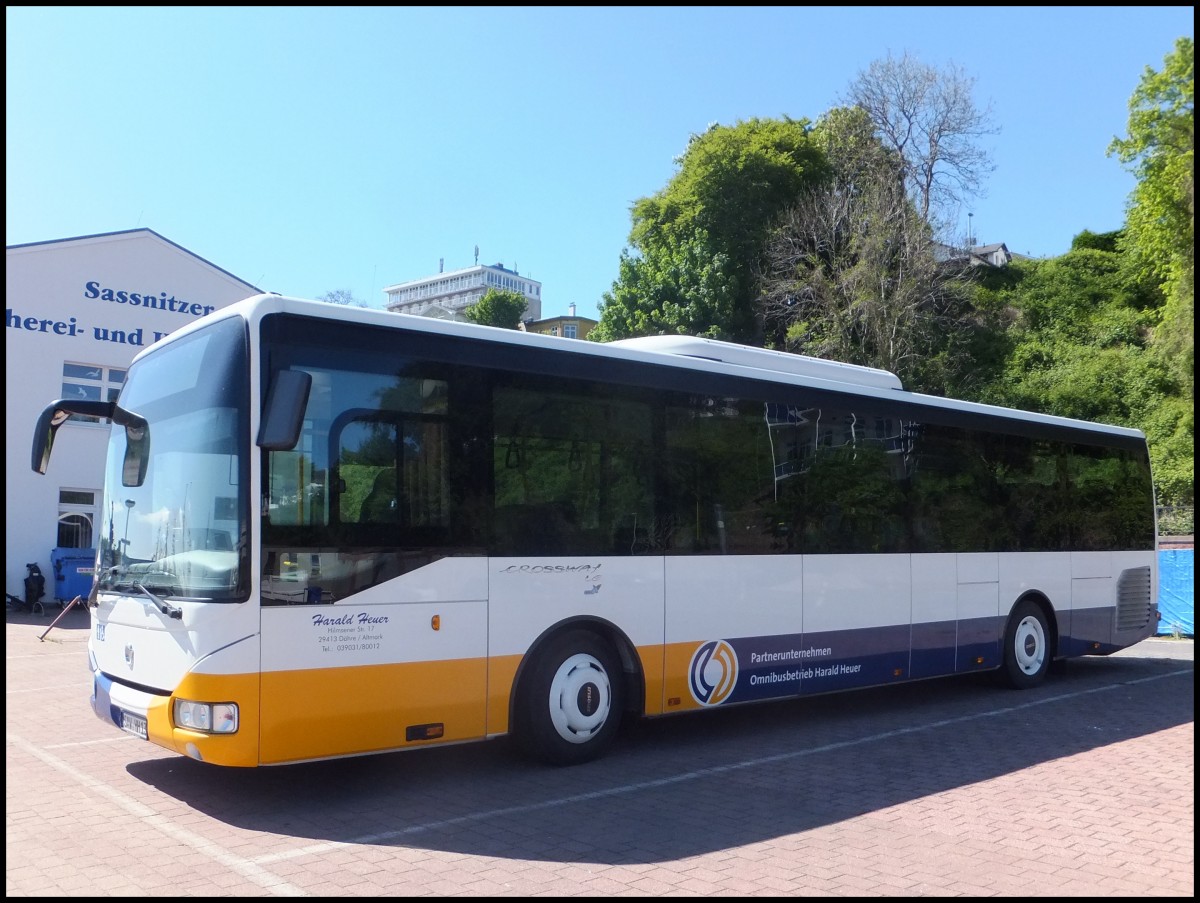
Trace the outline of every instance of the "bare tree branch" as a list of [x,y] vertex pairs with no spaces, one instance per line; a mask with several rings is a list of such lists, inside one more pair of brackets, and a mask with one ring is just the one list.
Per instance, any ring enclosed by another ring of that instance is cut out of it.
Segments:
[[866,111],[884,144],[902,157],[904,180],[922,218],[929,222],[948,221],[953,210],[968,199],[982,195],[984,178],[995,169],[988,152],[977,143],[984,137],[999,133],[991,121],[992,105],[980,109],[972,98],[975,80],[953,63],[938,71],[906,53],[898,59],[891,56],[874,62],[856,76],[849,89],[848,102]]
[[318,300],[339,305],[350,306],[365,307],[366,305],[354,298],[350,289],[335,289],[327,292],[320,296]]
[[760,274],[760,309],[769,333],[784,337],[786,348],[818,357],[878,367],[897,373],[908,384],[915,382],[926,392],[941,388],[936,374],[952,366],[972,325],[960,283],[969,278],[966,269],[939,264],[932,235],[898,183],[887,175],[851,186],[839,182],[832,188],[810,192],[787,213],[769,245]]

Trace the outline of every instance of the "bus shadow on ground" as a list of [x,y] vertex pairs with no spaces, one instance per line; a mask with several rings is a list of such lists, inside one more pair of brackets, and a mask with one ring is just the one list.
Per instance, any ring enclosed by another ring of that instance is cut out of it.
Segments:
[[6,607],[6,623],[25,625],[42,628],[43,631],[52,629],[47,636],[53,636],[56,631],[89,631],[91,624],[87,609],[81,604],[71,605],[64,603],[43,601],[41,611],[26,611],[21,607]]
[[[507,737],[484,743],[262,769],[225,769],[183,759],[157,759],[128,765],[130,775],[226,825],[314,842],[391,845],[486,856],[623,865],[673,860],[801,832],[1194,722],[1194,666],[1190,660],[1129,656],[1074,660],[1034,691],[999,690],[989,675],[975,675],[627,723],[605,758],[583,766],[551,768],[520,759]],[[1190,769],[1189,755],[1180,751],[1180,769]]]

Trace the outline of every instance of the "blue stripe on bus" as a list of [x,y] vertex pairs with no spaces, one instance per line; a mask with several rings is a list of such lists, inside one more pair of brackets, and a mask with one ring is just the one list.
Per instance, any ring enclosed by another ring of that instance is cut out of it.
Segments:
[[113,684],[112,679],[97,671],[94,675],[93,688],[93,694],[90,701],[94,712],[101,720],[121,727],[120,709],[111,703],[111,688]]
[[[732,704],[780,697],[817,694],[997,668],[1002,662],[1002,639],[1006,618],[990,617],[965,620],[866,628],[805,634],[747,637],[725,640],[736,656],[736,677],[732,687],[709,702]],[[1110,636],[1113,611],[1110,607],[1064,612],[1058,649],[1068,654],[1107,654],[1115,649]],[[718,685],[728,674],[713,681]]]

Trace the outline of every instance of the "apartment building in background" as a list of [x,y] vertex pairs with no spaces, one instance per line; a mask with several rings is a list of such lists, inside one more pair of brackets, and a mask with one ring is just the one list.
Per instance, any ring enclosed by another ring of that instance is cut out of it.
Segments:
[[528,304],[523,321],[541,319],[542,303],[542,287],[540,282],[520,275],[518,271],[498,263],[491,265],[475,265],[443,273],[440,266],[437,274],[399,283],[385,287],[387,311],[410,314],[456,318],[468,307],[478,302],[489,289],[512,291],[524,296]]

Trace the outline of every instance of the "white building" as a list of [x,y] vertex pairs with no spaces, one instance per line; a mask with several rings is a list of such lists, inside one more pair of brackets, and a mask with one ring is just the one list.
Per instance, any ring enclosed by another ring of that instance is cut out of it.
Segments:
[[62,426],[46,476],[31,470],[31,446],[35,422],[46,405],[65,396],[100,400],[116,397],[133,356],[157,339],[215,309],[259,293],[258,289],[146,228],[6,247],[6,593],[23,598],[27,563],[37,563],[47,581],[43,605],[56,600],[56,582],[51,560],[53,549],[92,549],[109,426],[101,422],[70,422]]
[[421,315],[445,316],[460,313],[466,308],[478,302],[489,289],[513,291],[525,296],[528,305],[522,321],[541,319],[541,283],[520,275],[516,270],[509,270],[501,264],[477,265],[388,286],[384,290],[387,294],[386,308],[390,311]]

